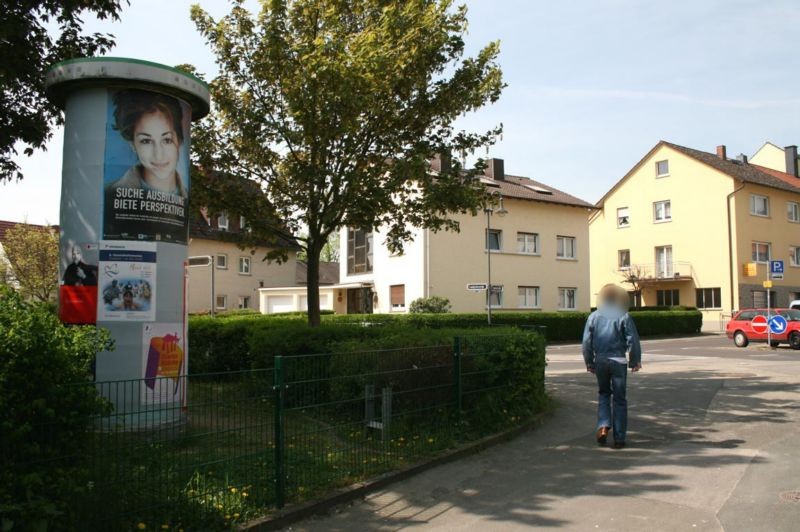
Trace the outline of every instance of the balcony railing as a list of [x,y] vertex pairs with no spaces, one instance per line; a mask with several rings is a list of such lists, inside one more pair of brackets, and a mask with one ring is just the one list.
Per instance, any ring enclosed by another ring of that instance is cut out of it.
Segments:
[[674,261],[672,262],[646,263],[644,264],[632,264],[626,268],[619,268],[620,273],[633,280],[634,278],[638,281],[644,283],[650,282],[673,281],[684,281],[694,279],[694,271],[690,262],[686,261]]

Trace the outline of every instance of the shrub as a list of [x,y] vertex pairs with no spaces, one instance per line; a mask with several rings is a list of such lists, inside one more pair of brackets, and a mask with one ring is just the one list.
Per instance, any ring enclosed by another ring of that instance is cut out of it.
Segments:
[[431,296],[423,298],[419,298],[412,301],[409,308],[409,312],[413,314],[420,313],[431,313],[438,314],[447,313],[450,311],[451,305],[449,299],[439,296]]
[[[83,456],[89,447],[93,417],[109,411],[108,404],[99,397],[94,386],[90,384],[90,366],[96,352],[110,348],[108,333],[92,327],[66,327],[59,322],[55,314],[43,306],[26,302],[9,288],[0,286],[0,444],[4,465],[0,472],[0,522],[4,531],[15,527],[35,529],[44,529],[57,518],[62,525],[69,520],[70,507],[66,502],[72,495],[86,489],[84,471],[75,465],[67,465],[57,458]],[[82,382],[88,385],[67,385]]]

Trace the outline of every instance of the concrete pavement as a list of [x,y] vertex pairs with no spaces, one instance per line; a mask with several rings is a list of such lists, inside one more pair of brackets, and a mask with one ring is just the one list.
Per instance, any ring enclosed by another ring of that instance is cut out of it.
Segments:
[[630,411],[628,447],[622,450],[597,446],[593,439],[597,390],[593,377],[585,372],[577,346],[559,346],[548,349],[548,386],[559,407],[541,427],[474,456],[436,468],[371,495],[328,516],[298,523],[291,530],[315,531],[442,530],[524,530],[534,528],[559,528],[573,530],[800,530],[800,352],[781,349],[776,352],[753,346],[745,350],[733,348],[725,337],[701,337],[689,339],[644,342],[643,372],[628,377]]

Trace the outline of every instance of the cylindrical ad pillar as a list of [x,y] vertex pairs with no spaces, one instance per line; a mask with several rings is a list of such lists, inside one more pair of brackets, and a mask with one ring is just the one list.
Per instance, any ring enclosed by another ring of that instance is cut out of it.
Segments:
[[59,316],[67,324],[95,324],[110,331],[115,348],[97,355],[94,374],[103,394],[114,404],[113,428],[136,430],[181,422],[185,414],[188,353],[186,318],[186,270],[190,183],[190,122],[209,113],[208,85],[191,75],[160,64],[124,58],[85,58],[58,63],[47,71],[48,96],[65,110],[65,121],[60,222]]

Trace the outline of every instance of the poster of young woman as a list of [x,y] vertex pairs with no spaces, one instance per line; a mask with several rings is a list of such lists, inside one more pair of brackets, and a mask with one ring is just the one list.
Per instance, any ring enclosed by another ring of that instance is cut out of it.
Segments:
[[156,244],[145,242],[100,242],[99,269],[100,279],[97,316],[98,321],[154,321],[156,314]]
[[188,104],[173,97],[145,90],[110,90],[107,119],[104,167],[103,240],[159,241],[186,244],[188,229],[189,155],[189,129],[191,110]]

